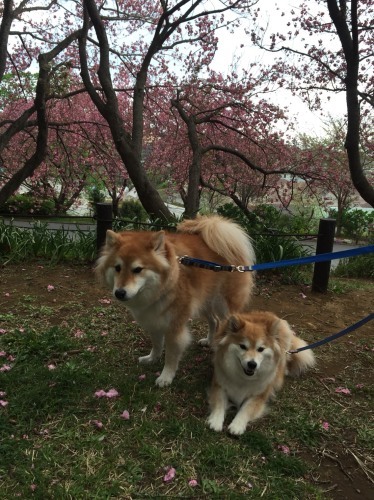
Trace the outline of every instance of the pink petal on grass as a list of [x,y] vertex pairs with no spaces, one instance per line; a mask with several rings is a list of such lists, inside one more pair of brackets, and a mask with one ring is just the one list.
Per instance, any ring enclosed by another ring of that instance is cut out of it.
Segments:
[[8,405],[8,401],[2,400],[0,400],[0,407],[4,407]]
[[0,372],[6,372],[11,370],[11,366],[6,364],[2,365],[0,368]]
[[335,389],[335,393],[340,393],[344,394],[349,395],[351,394],[350,390],[347,388],[339,387]]
[[95,396],[99,398],[104,397],[106,397],[106,392],[103,390],[99,390],[95,392]]
[[290,454],[290,448],[288,446],[284,445],[278,445],[278,449],[283,453],[286,454]]
[[113,398],[119,396],[119,395],[118,391],[112,388],[113,389],[111,389],[106,393],[106,397],[109,398]]
[[129,420],[130,419],[130,415],[128,411],[126,410],[124,410],[121,415],[121,418],[125,420]]
[[104,426],[102,422],[98,420],[91,420],[91,424],[97,428],[98,429],[102,429]]
[[50,292],[54,290],[56,288],[52,285],[48,285],[47,288],[48,292]]
[[191,487],[195,487],[199,484],[198,483],[196,479],[191,479],[190,481],[189,479],[188,485]]
[[165,475],[163,479],[164,482],[168,482],[172,481],[175,477],[176,473],[176,470],[172,467],[170,467]]
[[323,421],[325,422],[322,422],[322,428],[325,430],[329,430],[329,423],[327,421]]
[[4,334],[7,333],[7,330],[1,328],[0,330],[0,334]]
[[141,381],[146,379],[146,375],[144,374],[143,374],[139,376],[139,380]]

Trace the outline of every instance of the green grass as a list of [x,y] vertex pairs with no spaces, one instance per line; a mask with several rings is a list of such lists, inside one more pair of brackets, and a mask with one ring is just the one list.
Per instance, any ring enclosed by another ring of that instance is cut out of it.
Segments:
[[[139,327],[127,316],[124,322],[123,309],[115,306],[97,306],[95,301],[89,309],[73,302],[68,304],[69,314],[64,314],[56,308],[54,316],[50,306],[38,305],[37,297],[32,294],[18,298],[17,313],[1,311],[0,326],[7,332],[0,336],[0,350],[14,357],[11,370],[0,373],[0,391],[5,391],[8,405],[0,409],[0,498],[72,498],[77,499],[154,498],[311,499],[327,498],[311,479],[318,465],[303,458],[332,445],[340,435],[340,430],[361,429],[356,438],[367,451],[373,437],[364,415],[357,410],[368,404],[370,391],[358,393],[357,405],[342,412],[340,404],[314,387],[317,379],[307,376],[297,380],[289,380],[277,400],[271,403],[269,415],[253,425],[238,439],[225,432],[217,434],[207,428],[205,421],[208,412],[206,392],[212,373],[209,351],[194,344],[182,362],[177,377],[170,388],[160,389],[153,384],[162,363],[148,367],[139,366],[135,360],[149,349],[149,340]],[[112,399],[95,397],[95,390],[115,388],[120,396]],[[163,481],[167,468],[173,466],[177,475],[169,484]],[[321,420],[329,420],[332,430],[327,434],[321,427]],[[130,412],[130,420],[124,420],[120,416],[125,409]],[[191,478],[199,483],[194,489],[189,485]],[[95,427],[94,421],[103,422],[102,430]],[[286,455],[280,448],[286,444],[290,450]],[[356,381],[357,371],[352,376],[352,391]]]

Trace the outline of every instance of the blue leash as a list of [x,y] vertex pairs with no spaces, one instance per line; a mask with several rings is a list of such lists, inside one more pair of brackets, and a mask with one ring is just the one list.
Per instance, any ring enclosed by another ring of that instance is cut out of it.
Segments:
[[[249,266],[241,265],[237,266],[233,265],[223,265],[208,261],[187,256],[178,257],[179,262],[183,265],[196,267],[214,271],[243,272],[269,269],[296,265],[309,264],[315,262],[319,262],[330,261],[336,259],[340,259],[374,252],[374,244],[369,246],[336,252],[319,254],[312,256],[303,257],[299,258],[267,263],[256,264]],[[374,312],[363,319],[341,331],[326,338],[295,350],[288,351],[288,353],[293,354],[322,345],[340,337],[353,331],[370,321],[374,318]]]
[[288,353],[293,354],[298,353],[305,350],[314,348],[329,342],[349,333],[359,328],[368,322],[374,319],[374,313],[372,313],[367,316],[361,320],[357,322],[343,330],[337,333],[320,340],[313,343],[297,349],[288,351]]
[[197,267],[214,271],[216,272],[221,271],[235,272],[236,271],[241,272],[261,270],[290,266],[308,264],[316,262],[322,262],[345,258],[374,252],[374,245],[371,245],[363,247],[336,252],[325,253],[304,257],[273,262],[256,264],[248,266],[244,265],[234,266],[236,265],[224,265],[192,257],[187,256],[178,257],[179,262],[183,265],[188,266]]

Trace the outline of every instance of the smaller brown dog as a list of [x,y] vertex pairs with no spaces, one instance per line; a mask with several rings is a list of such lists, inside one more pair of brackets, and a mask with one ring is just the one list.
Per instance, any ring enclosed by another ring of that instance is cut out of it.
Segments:
[[214,376],[209,398],[211,412],[207,422],[210,428],[216,431],[222,431],[224,421],[227,409],[233,403],[239,410],[228,428],[229,432],[234,435],[243,434],[249,422],[256,420],[264,415],[269,398],[282,387],[285,375],[298,375],[315,364],[315,359],[311,350],[306,350],[296,354],[288,354],[289,350],[297,349],[308,344],[295,335],[286,321],[269,312],[259,312],[232,315],[216,336],[214,350]]

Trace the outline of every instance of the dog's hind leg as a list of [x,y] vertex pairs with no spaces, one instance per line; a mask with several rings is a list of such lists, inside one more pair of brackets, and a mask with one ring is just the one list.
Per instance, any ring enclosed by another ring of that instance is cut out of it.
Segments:
[[207,317],[208,327],[208,336],[205,338],[203,338],[198,341],[199,345],[204,346],[211,346],[213,343],[214,337],[217,331],[219,324],[219,320],[217,317],[213,316],[209,316]]
[[156,380],[156,385],[163,387],[170,385],[174,378],[181,358],[185,350],[190,343],[191,339],[190,333],[187,327],[185,325],[178,333],[172,332],[167,332],[165,336],[165,364],[160,376]]

